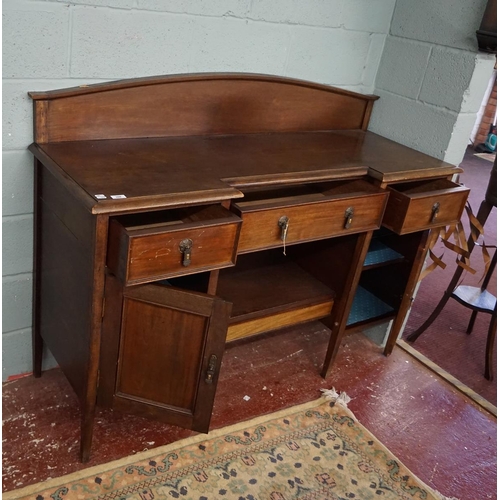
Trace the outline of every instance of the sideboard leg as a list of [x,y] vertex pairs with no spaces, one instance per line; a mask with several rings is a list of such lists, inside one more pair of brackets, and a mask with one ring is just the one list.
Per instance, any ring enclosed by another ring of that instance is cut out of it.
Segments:
[[83,414],[81,426],[80,454],[80,459],[82,463],[88,462],[90,458],[91,446],[92,442],[94,425],[95,409],[95,404],[94,407],[91,411],[84,412]]
[[43,340],[35,324],[32,331],[32,339],[33,347],[32,345],[33,353],[33,374],[35,378],[40,378],[42,373],[42,368],[43,346]]
[[34,159],[34,197],[33,238],[33,286],[32,309],[32,346],[33,374],[35,378],[41,377],[42,369],[43,345],[43,341],[40,330],[40,278],[39,274],[41,257],[41,250],[40,239],[42,234],[41,221],[41,212],[40,208],[41,200],[41,191],[40,187],[42,170],[39,160]]
[[82,402],[81,440],[80,444],[80,458],[83,463],[89,461],[92,442],[99,376],[100,349],[102,321],[104,313],[105,262],[109,222],[109,218],[104,215],[97,215],[95,230],[95,241],[93,279],[93,291],[89,346],[89,356],[87,369],[86,386]]
[[321,373],[322,378],[326,378],[336,358],[346,327],[350,311],[352,305],[363,267],[363,264],[372,238],[373,230],[359,235],[350,265],[349,271],[344,283],[343,290],[338,290],[338,300],[335,301],[332,311],[331,322],[331,335],[325,359]]
[[416,287],[419,281],[419,277],[423,268],[431,240],[432,235],[432,231],[423,231],[417,252],[414,259],[410,274],[399,310],[391,328],[387,342],[384,351],[384,356],[389,356],[392,352],[404,323],[407,314],[411,306]]

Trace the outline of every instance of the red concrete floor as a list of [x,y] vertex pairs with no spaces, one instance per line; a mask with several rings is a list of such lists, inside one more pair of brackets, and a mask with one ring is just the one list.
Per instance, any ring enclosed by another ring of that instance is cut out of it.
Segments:
[[[362,424],[370,430],[416,474],[424,481],[448,496],[454,495],[461,500],[482,500],[496,497],[496,419],[475,405],[398,347],[390,358],[385,358],[378,347],[361,334],[348,337],[344,342],[335,365],[327,380],[320,378],[319,371],[326,348],[328,333],[319,322],[228,347],[224,359],[213,414],[212,429],[315,399],[320,395],[319,388],[334,388],[346,391],[353,399],[349,405]],[[112,460],[189,436],[191,432],[156,422],[107,410],[98,412],[91,461],[83,466],[78,461],[79,415],[76,398],[61,372],[56,369],[45,372],[40,380],[28,377],[4,384],[3,398],[3,490],[9,490]]]

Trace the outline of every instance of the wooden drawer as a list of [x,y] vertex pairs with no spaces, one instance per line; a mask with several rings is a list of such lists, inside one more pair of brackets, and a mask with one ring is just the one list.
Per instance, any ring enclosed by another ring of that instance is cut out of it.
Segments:
[[[237,242],[242,221],[235,215],[219,205],[215,205],[124,216],[112,219],[110,223],[107,265],[113,273],[128,285],[231,266],[235,264]],[[185,249],[187,243],[191,248]]]
[[399,184],[387,187],[390,195],[382,224],[398,234],[405,234],[420,230],[452,224],[459,221],[468,196],[469,189],[446,179],[430,180]]
[[244,199],[232,205],[233,210],[240,216],[243,222],[237,253],[244,253],[266,248],[275,248],[283,245],[283,224],[288,221],[286,233],[286,245],[327,238],[340,235],[376,229],[380,226],[383,213],[387,198],[387,193],[364,180],[355,180],[327,184],[306,186],[246,194]]

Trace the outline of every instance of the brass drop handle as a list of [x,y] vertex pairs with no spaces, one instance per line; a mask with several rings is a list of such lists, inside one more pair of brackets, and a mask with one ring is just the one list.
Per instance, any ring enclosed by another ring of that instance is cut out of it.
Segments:
[[206,373],[205,382],[209,384],[212,384],[215,373],[217,361],[217,356],[215,355],[211,355],[209,361],[209,363],[208,368]]
[[191,239],[185,239],[180,242],[179,247],[179,251],[183,254],[182,263],[183,266],[189,266],[191,262],[191,257],[192,247],[193,243]]
[[287,235],[288,231],[289,223],[289,218],[286,216],[282,216],[278,221],[278,225],[281,229],[281,239],[284,243],[286,240]]
[[352,207],[348,207],[345,212],[344,216],[345,218],[345,222],[344,227],[345,229],[349,229],[350,228],[353,221],[354,213],[354,208]]
[[281,229],[281,239],[283,242],[283,254],[286,255],[286,240],[288,231],[289,223],[289,218],[286,216],[282,216],[278,221],[278,225]]
[[432,206],[431,217],[431,223],[435,222],[435,221],[440,210],[440,204],[441,203],[437,202]]

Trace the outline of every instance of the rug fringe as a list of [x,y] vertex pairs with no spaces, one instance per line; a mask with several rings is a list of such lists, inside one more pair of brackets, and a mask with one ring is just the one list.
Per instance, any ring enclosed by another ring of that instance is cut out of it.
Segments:
[[438,492],[439,491],[434,490],[435,493],[437,497],[441,500],[459,500],[458,498],[454,497],[449,497],[445,496]]
[[334,387],[331,389],[320,389],[324,397],[328,400],[333,401],[346,408],[348,407],[348,403],[352,400],[345,392],[337,393]]

